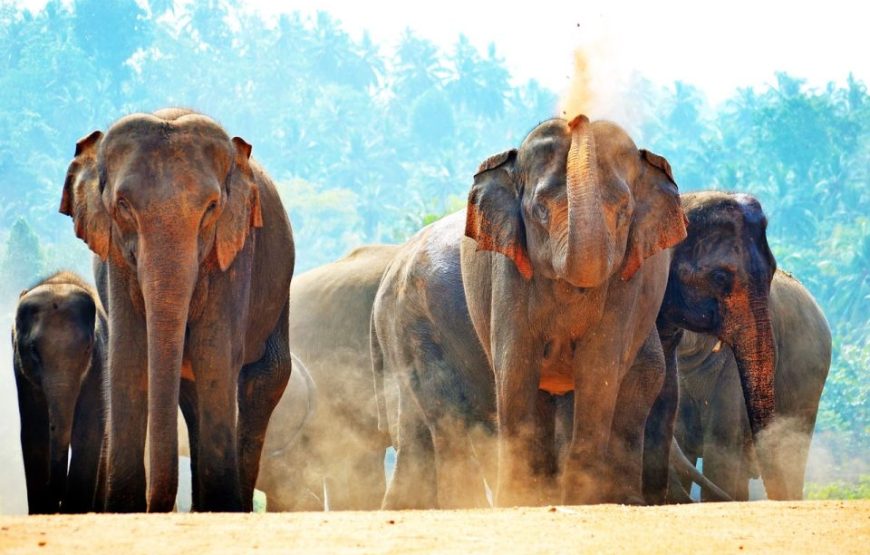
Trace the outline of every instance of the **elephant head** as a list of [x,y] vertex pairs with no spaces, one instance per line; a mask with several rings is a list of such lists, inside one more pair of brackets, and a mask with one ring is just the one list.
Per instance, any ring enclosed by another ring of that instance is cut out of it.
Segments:
[[[749,195],[711,192],[683,195],[683,206],[689,221],[688,238],[676,248],[661,314],[666,321],[692,331],[716,336],[733,350],[739,372],[753,438],[758,442],[759,435],[774,417],[774,389],[775,347],[769,307],[770,286],[777,265],[766,239],[767,220],[759,202]],[[776,464],[761,448],[759,454],[765,486],[771,499],[780,498],[784,492]]]
[[136,114],[120,119],[104,134],[97,130],[77,143],[75,157],[67,173],[60,210],[73,218],[77,235],[101,258],[129,278],[134,305],[144,312],[147,329],[148,377],[148,422],[150,461],[149,509],[156,492],[175,491],[177,456],[176,422],[181,369],[187,321],[197,319],[196,311],[202,309],[197,285],[205,273],[230,271],[235,257],[250,239],[251,229],[262,225],[258,188],[250,161],[251,146],[239,137],[230,138],[216,122],[202,115],[181,110],[166,110],[152,114]]
[[646,150],[638,150],[631,138],[615,124],[604,121],[592,123],[582,114],[570,122],[558,118],[544,122],[532,131],[518,149],[493,156],[481,164],[469,196],[465,235],[477,241],[478,249],[500,252],[512,260],[518,272],[528,281],[534,277],[563,280],[578,288],[598,287],[618,272],[623,280],[630,280],[646,258],[681,241],[687,232],[677,189],[667,160]]
[[36,508],[36,512],[57,512],[66,491],[68,457],[75,412],[82,384],[90,368],[95,341],[96,304],[91,293],[77,278],[69,279],[67,274],[62,273],[21,294],[13,327],[13,344],[16,366],[21,375],[38,391],[42,391],[48,418],[48,427],[40,433],[47,434],[48,460],[48,499],[33,500],[47,505]]

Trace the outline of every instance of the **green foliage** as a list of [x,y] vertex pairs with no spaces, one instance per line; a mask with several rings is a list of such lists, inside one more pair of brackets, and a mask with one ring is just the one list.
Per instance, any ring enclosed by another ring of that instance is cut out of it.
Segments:
[[826,500],[835,499],[842,500],[865,499],[870,499],[870,475],[861,475],[857,483],[847,482],[839,480],[828,483],[806,483],[804,494],[805,499]]
[[17,294],[22,290],[31,286],[40,278],[45,266],[39,240],[27,222],[22,218],[17,218],[11,229],[5,247],[2,260],[0,260],[0,274],[3,278],[0,282],[0,291],[5,299],[17,298]]

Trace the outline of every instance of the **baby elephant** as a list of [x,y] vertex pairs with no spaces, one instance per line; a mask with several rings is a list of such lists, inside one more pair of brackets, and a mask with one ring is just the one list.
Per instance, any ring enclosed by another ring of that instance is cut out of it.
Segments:
[[84,512],[101,508],[95,501],[100,497],[97,491],[101,446],[105,422],[102,389],[105,346],[107,341],[106,315],[94,290],[75,274],[61,271],[21,293],[12,332],[13,359],[21,421],[21,440],[25,470],[29,513]]

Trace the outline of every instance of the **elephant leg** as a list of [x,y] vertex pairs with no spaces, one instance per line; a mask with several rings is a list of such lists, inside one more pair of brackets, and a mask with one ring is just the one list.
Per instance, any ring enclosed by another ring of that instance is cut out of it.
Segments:
[[[232,370],[231,346],[228,342],[196,341],[200,345],[213,345],[212,350],[198,349],[190,357],[197,386],[197,461],[195,474],[198,481],[198,498],[193,502],[200,511],[239,512],[252,505],[252,498],[244,503],[241,496],[238,454],[238,413],[237,396],[239,381],[238,373]],[[191,339],[198,339],[191,329]]]
[[682,335],[682,331],[672,332],[662,331],[660,344],[663,352],[663,383],[653,403],[645,424],[643,444],[643,499],[650,504],[663,504],[666,500],[670,476],[670,450],[675,431],[676,418],[679,402],[679,388],[676,349]]
[[497,406],[498,444],[498,475],[495,497],[495,506],[537,505],[540,493],[530,478],[533,474],[533,454],[538,445],[536,437],[536,412],[541,362],[540,358],[529,360],[528,353],[534,352],[531,338],[525,336],[523,330],[509,329],[505,337],[498,337],[492,347]]
[[803,498],[803,492],[806,466],[814,428],[817,406],[800,412],[796,417],[788,419],[789,424],[784,431],[785,436],[777,447],[776,460],[780,461],[784,481],[786,488],[787,499],[799,500]]
[[108,474],[108,422],[105,422],[103,436],[101,440],[97,474],[97,479],[95,487],[94,504],[94,512],[106,512],[106,498]]
[[[720,406],[715,398],[711,402],[708,426],[705,435],[703,453],[703,474],[728,494],[733,500],[744,501],[748,499],[748,475],[744,467],[744,444],[747,440],[748,421],[742,404],[737,404],[737,408]],[[706,492],[702,491],[702,501],[712,500]],[[743,409],[744,414],[736,414]]]
[[359,455],[352,463],[352,483],[348,489],[351,493],[351,497],[348,503],[348,510],[374,510],[379,508],[386,490],[386,483],[384,469],[385,446],[380,447],[376,444],[373,448]]
[[20,437],[24,464],[29,514],[49,514],[57,512],[58,508],[50,493],[49,487],[50,471],[48,406],[43,393],[34,387],[19,370],[16,363],[15,374],[18,396],[21,430]]
[[[324,466],[329,477],[327,490],[330,510],[375,510],[380,508],[386,489],[386,482],[384,470],[385,445],[382,438],[368,438],[361,434],[350,441],[352,453],[345,457],[338,456],[340,460],[328,461]],[[331,456],[335,459],[336,453]]]
[[530,477],[531,483],[538,492],[538,498],[535,504],[554,504],[559,502],[558,488],[559,462],[556,434],[556,415],[557,405],[555,396],[547,392],[538,390],[535,411],[535,429],[534,436],[536,444],[531,455],[531,465],[532,473]]
[[[675,422],[674,437],[692,466],[697,466],[697,462],[703,446],[703,432],[701,424],[701,417],[693,399],[685,394],[681,394],[678,403],[677,417]],[[672,472],[672,483],[679,484],[680,489],[690,494],[693,481],[691,477],[683,473]],[[687,386],[678,379],[679,388]]]
[[125,278],[114,266],[110,266],[109,284],[111,304],[108,363],[108,432],[107,457],[106,512],[144,512],[146,508],[145,440],[148,417],[147,339],[144,316],[136,312],[131,303],[131,294],[124,282]]
[[498,466],[498,444],[497,431],[493,422],[487,421],[471,428],[470,433],[472,453],[479,467],[489,491],[490,496],[488,499],[489,505],[493,504],[491,495],[495,492],[497,484]]
[[182,379],[180,384],[179,403],[181,411],[188,429],[188,436],[190,460],[191,484],[192,496],[191,511],[196,511],[200,510],[198,503],[199,497],[198,462],[198,425],[197,404],[196,385],[194,381]]
[[574,392],[569,392],[562,395],[554,396],[555,414],[555,424],[554,435],[558,466],[560,473],[563,471],[573,433]]
[[[661,395],[665,371],[665,362],[658,333],[654,328],[638,353],[632,366],[622,381],[617,399],[608,449],[609,469],[609,491],[605,499],[619,503],[644,504],[644,493],[645,456],[651,453],[665,457],[665,461],[657,461],[660,496],[656,501],[663,502],[667,484],[667,460],[673,429],[673,413],[667,415],[651,412]],[[663,437],[653,436],[651,443],[647,445],[645,429],[649,419],[651,425]],[[673,411],[677,407],[674,398]]]
[[422,347],[414,350],[414,372],[410,385],[430,431],[435,452],[438,505],[441,509],[479,507],[489,506],[486,499],[483,477],[473,459],[469,433],[469,423],[472,409],[465,400],[469,389],[461,380],[462,370],[454,368],[442,349],[438,346],[427,326],[420,326],[415,331],[417,340]]
[[437,507],[437,494],[434,445],[430,431],[425,422],[423,414],[407,384],[403,380],[399,380],[399,418],[397,443],[396,464],[381,507],[388,510],[413,509],[429,509]]
[[262,457],[262,467],[258,475],[257,488],[264,492],[267,498],[266,511],[271,512],[308,511],[324,511],[323,482],[320,473],[312,469],[312,446],[305,437],[284,450],[273,453],[265,452]]
[[71,455],[66,493],[61,510],[66,513],[82,513],[94,510],[102,446],[105,429],[104,407],[102,386],[103,380],[102,372],[91,369],[83,382],[77,403],[71,438]]
[[607,453],[619,389],[617,377],[623,373],[619,365],[620,354],[616,345],[606,342],[602,344],[587,344],[585,352],[597,354],[587,362],[583,356],[579,359],[582,363],[574,369],[575,392],[574,401],[573,434],[565,461],[565,468],[562,474],[563,486],[563,504],[579,504],[600,503],[606,499],[606,487],[602,488],[602,478],[609,475]]
[[278,320],[278,324],[267,340],[264,356],[259,360],[244,366],[240,372],[238,386],[239,424],[238,439],[239,477],[244,510],[253,510],[253,494],[258,475],[262,450],[269,420],[285,389],[289,380],[292,366],[289,343],[289,300]]

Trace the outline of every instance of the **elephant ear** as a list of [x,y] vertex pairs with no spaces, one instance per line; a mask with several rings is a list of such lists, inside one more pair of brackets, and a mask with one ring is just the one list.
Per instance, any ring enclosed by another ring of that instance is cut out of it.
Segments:
[[76,236],[86,242],[92,251],[105,261],[108,256],[111,230],[111,221],[110,216],[103,202],[101,180],[97,156],[103,133],[98,130],[77,141],[74,158],[67,170],[59,211],[73,219]]
[[532,277],[532,268],[527,249],[525,234],[521,213],[521,201],[512,172],[517,153],[514,148],[486,159],[477,170],[468,200],[465,235],[477,241],[477,249],[499,252],[512,260],[520,274],[527,280]]
[[[640,190],[641,198],[635,198],[635,208],[629,234],[625,260],[621,273],[622,280],[627,281],[636,273],[643,261],[660,251],[671,247],[682,241],[687,235],[687,220],[682,209],[678,189],[673,177],[670,165],[665,158],[646,150],[640,150],[642,161],[650,166],[641,175],[640,179],[647,179],[651,186]],[[658,173],[650,178],[643,177],[651,171]]]
[[263,223],[260,204],[259,189],[250,162],[252,146],[239,137],[234,137],[232,141],[234,152],[234,159],[226,184],[226,200],[224,208],[216,224],[215,248],[219,265],[222,271],[227,271],[238,253],[244,246],[251,229],[262,227]]

